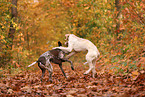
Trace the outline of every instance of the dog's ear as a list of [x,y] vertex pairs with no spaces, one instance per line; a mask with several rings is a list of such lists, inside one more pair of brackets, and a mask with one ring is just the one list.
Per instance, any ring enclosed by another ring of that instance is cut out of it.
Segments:
[[59,40],[58,42],[58,46],[62,46],[62,44]]
[[65,37],[66,39],[64,40],[68,40],[70,34],[66,34]]

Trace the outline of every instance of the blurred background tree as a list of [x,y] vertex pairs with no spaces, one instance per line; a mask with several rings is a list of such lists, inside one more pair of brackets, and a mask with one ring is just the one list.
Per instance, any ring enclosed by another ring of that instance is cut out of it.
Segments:
[[[3,0],[0,4],[0,9],[2,10],[0,13],[0,18],[1,22],[0,27],[0,42],[1,40],[0,48],[1,54],[0,52],[1,66],[8,63],[10,66],[17,67],[21,66],[23,67],[29,64],[37,59],[39,55],[48,50],[49,50],[57,45],[57,41],[61,40],[64,44],[64,35],[68,33],[72,33],[80,37],[88,39],[92,41],[98,48],[101,54],[100,59],[97,63],[97,66],[101,66],[101,70],[105,70],[111,73],[121,72],[122,73],[127,73],[133,70],[139,69],[143,69],[145,65],[143,60],[144,60],[145,28],[144,30],[145,24],[145,1],[143,0],[136,1],[136,0],[91,0],[18,0],[17,5],[10,2],[14,0]],[[12,23],[16,32],[12,34],[14,38],[10,42],[10,32],[9,30]],[[12,17],[11,8],[17,9],[18,14],[16,20],[10,17]],[[10,44],[12,44],[11,49],[8,49]],[[11,52],[9,55],[8,57],[7,52]],[[73,58],[70,60],[74,60]],[[79,59],[82,60],[82,58]]]

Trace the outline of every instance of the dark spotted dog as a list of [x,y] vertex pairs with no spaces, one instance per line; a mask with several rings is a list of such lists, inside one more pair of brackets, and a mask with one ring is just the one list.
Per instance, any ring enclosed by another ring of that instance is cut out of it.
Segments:
[[[59,65],[60,68],[62,72],[65,77],[66,78],[67,78],[65,73],[62,67],[62,62],[69,62],[71,65],[71,69],[74,70],[73,64],[72,61],[71,61],[66,58],[65,57],[65,52],[60,49],[52,49],[54,50],[50,50],[42,54],[37,61],[34,62],[27,67],[29,67],[37,63],[38,63],[39,68],[43,71],[42,72],[41,82],[46,70],[48,70],[49,74],[49,81],[52,82],[52,78],[53,68],[51,64],[51,62]],[[59,40],[58,45],[61,46],[62,46],[61,42]]]

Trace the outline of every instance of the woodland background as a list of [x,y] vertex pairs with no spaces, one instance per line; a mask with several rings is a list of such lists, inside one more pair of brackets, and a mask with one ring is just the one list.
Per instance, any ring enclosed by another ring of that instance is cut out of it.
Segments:
[[[96,64],[97,70],[98,75],[107,75],[120,76],[124,76],[130,78],[127,80],[133,82],[144,79],[145,69],[145,0],[0,0],[0,64],[0,78],[3,79],[7,78],[9,76],[16,80],[15,77],[21,77],[20,74],[28,75],[28,73],[33,72],[40,72],[39,68],[35,64],[34,68],[27,68],[28,65],[37,60],[38,57],[43,53],[57,46],[57,42],[60,41],[64,43],[64,35],[68,33],[72,33],[80,37],[85,38],[93,42],[97,47],[101,54]],[[85,62],[85,52],[82,52],[69,59],[73,61],[75,66],[83,66],[83,69],[87,69],[89,67],[82,64]],[[18,89],[12,88],[12,92],[20,90],[23,86]],[[69,65],[64,62],[64,69]],[[9,94],[8,90],[3,89],[7,92],[3,92]],[[5,82],[2,82],[2,86]],[[144,91],[144,87],[143,89],[140,91]]]

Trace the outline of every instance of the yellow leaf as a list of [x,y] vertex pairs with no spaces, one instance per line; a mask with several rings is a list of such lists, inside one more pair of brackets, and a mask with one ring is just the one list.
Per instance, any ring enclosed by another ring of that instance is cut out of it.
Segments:
[[137,36],[135,36],[134,41],[138,40],[137,39]]
[[106,59],[105,58],[104,62],[108,62],[110,60]]
[[139,72],[136,70],[137,71],[133,71],[132,74],[133,75],[139,75]]
[[16,65],[17,67],[21,67],[20,66],[17,62]]
[[89,7],[85,7],[84,9],[89,9]]
[[4,39],[5,37],[2,35],[0,35],[0,39]]

